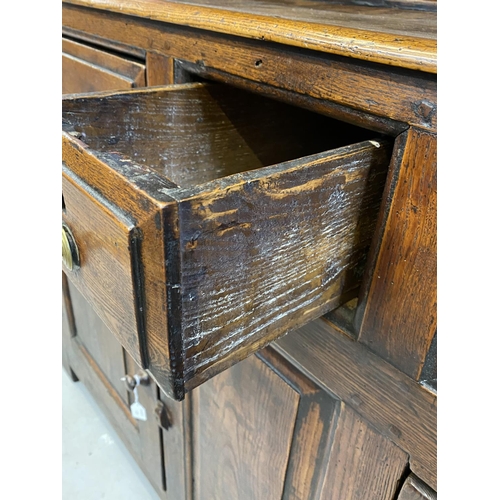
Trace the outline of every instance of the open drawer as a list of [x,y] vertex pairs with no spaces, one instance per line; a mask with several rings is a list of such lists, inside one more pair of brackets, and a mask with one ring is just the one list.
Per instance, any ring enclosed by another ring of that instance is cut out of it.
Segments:
[[179,400],[189,390],[281,336],[338,306],[359,287],[363,264],[371,240],[391,152],[391,144],[364,130],[279,102],[224,85],[196,83],[119,92],[65,96],[63,103],[63,270],[134,359],[148,370],[167,394]]

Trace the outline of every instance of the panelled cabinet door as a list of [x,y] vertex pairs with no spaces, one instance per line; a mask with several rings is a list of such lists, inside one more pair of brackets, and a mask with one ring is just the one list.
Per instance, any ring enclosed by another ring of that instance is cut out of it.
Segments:
[[401,477],[407,465],[407,456],[392,443],[376,433],[352,410],[343,403],[327,394],[276,353],[270,347],[214,377],[192,392],[193,432],[194,500],[218,499],[261,500],[294,499],[298,500],[317,499],[342,500],[351,499],[368,500],[392,500]]
[[[67,320],[62,323],[68,325],[67,317],[74,317],[74,327],[71,331],[68,327],[63,330],[63,362],[71,375],[81,381],[87,388],[117,433],[131,453],[159,495],[164,498],[166,488],[164,462],[162,451],[162,431],[158,424],[155,413],[158,401],[158,387],[151,381],[145,385],[141,383],[137,390],[138,401],[145,408],[147,421],[134,419],[129,408],[135,399],[134,393],[127,390],[124,379],[127,374],[131,377],[141,372],[140,368],[125,351],[79,292],[63,278],[63,291],[66,298],[63,305],[63,317]],[[171,430],[173,434],[183,431],[178,427]]]

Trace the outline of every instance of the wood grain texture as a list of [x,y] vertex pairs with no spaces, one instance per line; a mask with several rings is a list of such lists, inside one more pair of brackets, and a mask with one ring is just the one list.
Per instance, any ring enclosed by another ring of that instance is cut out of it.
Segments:
[[157,52],[149,51],[146,54],[146,61],[147,83],[148,86],[153,86],[171,84],[175,83],[174,72],[174,60],[173,58]]
[[347,6],[329,5],[322,2],[305,2],[302,9],[294,2],[288,2],[288,6],[282,2],[229,2],[221,0],[217,3],[198,0],[196,4],[158,0],[66,0],[66,3],[122,13],[138,17],[249,38],[274,42],[380,63],[435,73],[437,65],[435,31],[435,13],[389,10]]
[[271,349],[267,348],[260,351],[256,357],[262,361],[300,395],[300,399],[297,411],[293,438],[289,452],[287,471],[283,489],[282,497],[291,500],[301,500],[317,498],[324,475],[324,467],[331,445],[331,437],[334,431],[336,423],[336,418],[339,402],[327,394],[281,356]]
[[437,270],[437,222],[436,218],[437,196],[437,175],[436,136],[425,131],[410,129],[392,194],[392,200],[385,225],[381,244],[368,296],[358,340],[407,374],[418,380],[428,351],[436,330],[437,316],[436,306],[437,296],[436,274]]
[[414,474],[410,474],[403,485],[397,500],[436,500],[437,498],[436,492],[418,478]]
[[322,391],[280,356],[266,348],[256,357],[251,357],[211,380],[192,393],[193,401],[195,472],[195,498],[242,499],[275,499],[304,500],[316,498],[323,478],[323,461],[327,455],[337,402]]
[[70,281],[68,285],[70,293],[71,301],[75,316],[75,322],[77,326],[77,336],[80,344],[84,346],[86,350],[116,392],[126,405],[128,402],[128,393],[124,384],[120,379],[126,375],[126,368],[124,360],[123,348],[86,300]]
[[[140,60],[145,61],[146,51],[143,49],[138,48],[131,45],[99,37],[92,33],[85,34],[74,30],[66,26],[62,26],[62,36],[70,40],[76,41],[79,43],[89,44],[110,52],[120,54]],[[104,88],[100,90],[111,90]]]
[[70,93],[126,89],[145,85],[145,65],[80,43],[72,40],[63,39],[62,43],[63,55],[62,67],[63,81],[63,93]]
[[201,185],[212,180],[329,150],[339,146],[372,138],[375,134],[316,114],[228,86],[195,84],[162,90],[109,94],[104,98],[91,97],[65,101],[63,117],[93,151],[105,152],[111,150],[153,170],[180,187],[186,188]]
[[183,79],[179,81],[193,81],[197,78],[202,78],[223,83],[296,106],[343,122],[352,125],[381,134],[395,137],[408,128],[407,124],[388,118],[367,113],[324,99],[313,98],[305,94],[301,94],[269,84],[251,80],[202,65],[181,60],[176,60],[176,78]]
[[152,290],[151,294],[144,292],[144,322],[148,327],[143,340],[147,347],[143,367],[150,368],[152,374],[164,390],[168,390],[171,385],[167,324],[165,280],[165,261],[161,222],[161,217],[156,217],[161,207],[168,205],[169,196],[159,195],[163,202],[152,197],[152,191],[156,192],[159,187],[168,188],[174,185],[146,167],[138,165],[115,154],[108,154],[103,157],[89,153],[85,144],[75,138],[63,133],[63,159],[69,169],[100,193],[109,203],[120,206],[134,221],[136,228],[141,233],[141,264],[144,290]]
[[[342,148],[330,149],[371,136],[365,131],[275,101],[218,85],[191,84],[161,88],[65,97],[64,104],[64,159],[69,168],[134,220],[134,229],[140,232],[141,264],[144,271],[144,297],[134,295],[134,300],[144,300],[149,318],[137,322],[143,365],[151,369],[160,386],[182,398],[184,392],[259,349],[277,337],[338,305],[359,286],[362,266],[371,238],[390,155],[390,141],[364,142]],[[146,269],[149,264],[166,278],[166,283]],[[168,329],[156,329],[167,321]]]
[[342,402],[337,422],[335,434],[321,495],[321,500],[393,500],[399,480],[407,465],[408,456],[392,442],[375,431],[355,412]]
[[133,221],[117,208],[110,205],[91,188],[63,166],[63,182],[62,187],[66,205],[66,209],[63,214],[63,220],[72,231],[79,251],[81,267],[70,271],[63,267],[68,277],[85,297],[125,348],[137,359],[141,360],[141,350],[136,332],[139,312],[136,306],[136,285],[133,275],[133,263],[129,248],[132,244],[134,226]]
[[254,358],[249,358],[226,372],[220,374],[193,393],[195,412],[194,456],[195,460],[195,500],[237,498],[243,500],[279,499],[282,491],[300,396],[268,367]]
[[153,49],[196,64],[200,73],[212,69],[252,81],[266,84],[301,95],[371,114],[432,129],[436,128],[436,76],[417,72],[399,71],[395,68],[390,72],[380,65],[366,64],[345,58],[331,56],[259,42],[192,30],[169,25],[164,25],[113,13],[92,11],[68,5],[63,5],[63,24],[86,33],[95,33],[102,37],[106,37]]
[[357,265],[366,253],[371,240],[371,228],[381,195],[389,151],[366,142],[355,146],[343,148],[277,167],[234,176],[230,183],[215,181],[212,189],[180,203],[180,287],[185,291],[182,298],[182,329],[185,357],[185,378],[190,388],[267,344],[278,337],[339,305],[344,295],[357,286]]
[[420,477],[432,487],[436,489],[436,413],[437,397],[357,342],[344,335],[332,325],[321,319],[302,327],[277,341],[273,346],[283,355],[330,392],[355,410],[376,431],[393,442],[402,450],[409,455],[410,467]]

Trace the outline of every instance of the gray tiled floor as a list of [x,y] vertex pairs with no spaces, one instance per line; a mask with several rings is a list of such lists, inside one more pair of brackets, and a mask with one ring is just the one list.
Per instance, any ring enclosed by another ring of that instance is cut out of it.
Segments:
[[159,500],[157,495],[124,446],[82,383],[73,383],[63,370],[62,390],[63,398],[62,432],[63,446],[62,468],[63,484],[63,500],[92,500],[96,499],[145,500]]

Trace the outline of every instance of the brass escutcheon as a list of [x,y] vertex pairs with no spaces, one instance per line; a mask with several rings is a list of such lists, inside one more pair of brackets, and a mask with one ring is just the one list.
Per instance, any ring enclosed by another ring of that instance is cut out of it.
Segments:
[[78,248],[75,241],[73,236],[69,228],[63,223],[62,228],[62,260],[64,264],[69,270],[73,270],[75,268],[79,266],[79,255]]

